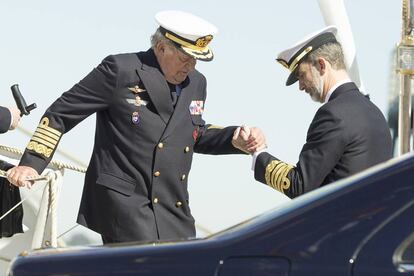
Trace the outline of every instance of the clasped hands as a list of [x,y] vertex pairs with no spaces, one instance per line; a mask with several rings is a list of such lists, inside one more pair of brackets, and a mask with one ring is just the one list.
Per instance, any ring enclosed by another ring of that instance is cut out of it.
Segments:
[[249,154],[253,154],[253,153],[267,148],[266,141],[265,137],[261,129],[254,127],[249,127],[244,125],[239,127],[235,130],[233,135],[232,142],[233,146]]
[[[239,127],[234,131],[232,141],[233,146],[249,154],[253,154],[253,153],[261,150],[267,148],[266,141],[265,137],[263,133],[260,128],[254,127],[249,127],[244,125]],[[38,173],[33,168],[25,166],[17,166],[7,171],[7,177],[10,183],[16,186],[21,187],[27,186],[29,188],[33,185],[32,181],[28,180],[28,178],[39,177]]]

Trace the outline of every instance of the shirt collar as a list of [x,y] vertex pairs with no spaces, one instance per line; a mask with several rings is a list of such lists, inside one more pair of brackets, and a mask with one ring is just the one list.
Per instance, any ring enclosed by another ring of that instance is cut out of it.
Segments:
[[333,92],[340,86],[346,83],[350,82],[352,81],[348,78],[347,78],[345,79],[344,79],[338,82],[333,86],[331,88],[326,95],[324,103],[327,103],[329,100]]

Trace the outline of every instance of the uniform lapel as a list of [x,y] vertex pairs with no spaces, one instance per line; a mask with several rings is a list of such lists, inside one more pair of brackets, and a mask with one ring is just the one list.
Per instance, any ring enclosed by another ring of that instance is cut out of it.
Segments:
[[195,87],[196,86],[194,80],[192,82],[191,73],[188,77],[186,86],[182,88],[180,96],[179,96],[177,104],[176,104],[174,112],[166,129],[163,135],[164,139],[165,138],[171,134],[179,123],[183,121],[182,120],[183,116],[189,113],[189,106],[194,95]]
[[155,56],[151,49],[139,56],[141,60],[142,64],[141,68],[137,68],[137,72],[147,91],[149,96],[157,111],[161,117],[163,121],[167,124],[174,110],[171,101],[170,90],[166,81],[159,69],[156,60]]

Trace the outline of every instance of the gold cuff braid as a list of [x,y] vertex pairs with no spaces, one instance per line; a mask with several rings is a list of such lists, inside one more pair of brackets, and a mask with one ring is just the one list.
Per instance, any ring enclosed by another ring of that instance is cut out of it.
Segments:
[[49,158],[58,143],[62,133],[56,129],[49,127],[49,119],[46,117],[44,117],[39,124],[28,145],[26,149],[32,150],[42,155],[47,158]]
[[273,160],[266,166],[265,173],[265,178],[266,184],[279,191],[283,193],[285,193],[284,191],[289,189],[291,184],[289,177],[288,179],[288,174],[293,168],[293,166],[278,160]]

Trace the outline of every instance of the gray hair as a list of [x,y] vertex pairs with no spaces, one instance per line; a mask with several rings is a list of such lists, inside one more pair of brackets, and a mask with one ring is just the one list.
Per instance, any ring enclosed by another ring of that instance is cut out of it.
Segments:
[[151,43],[151,48],[154,49],[156,45],[160,42],[165,42],[170,45],[172,46],[176,46],[173,43],[162,34],[160,29],[159,27],[153,35],[152,35],[150,39]]
[[304,61],[307,62],[311,63],[312,65],[316,65],[319,57],[323,57],[325,59],[331,64],[333,69],[338,70],[346,70],[346,68],[344,60],[344,56],[342,48],[340,44],[336,42],[331,42],[333,43],[328,43],[323,45],[309,54]]

